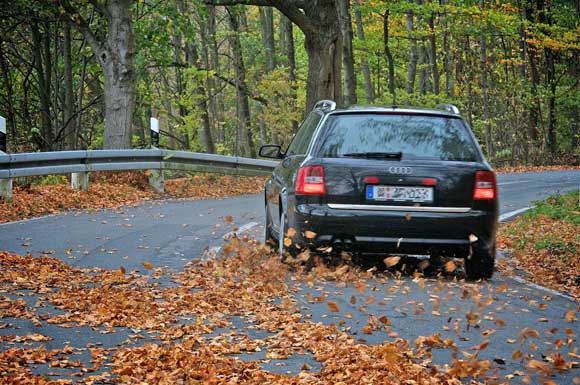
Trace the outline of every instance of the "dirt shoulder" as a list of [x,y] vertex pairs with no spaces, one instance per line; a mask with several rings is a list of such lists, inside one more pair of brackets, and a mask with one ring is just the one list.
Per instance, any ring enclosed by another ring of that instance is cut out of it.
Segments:
[[536,207],[517,219],[501,226],[498,236],[498,246],[511,254],[511,258],[500,262],[499,267],[501,271],[508,272],[516,270],[524,271],[526,279],[570,295],[580,301],[580,191],[575,191],[561,196],[551,197],[544,201],[536,203]]
[[43,215],[56,214],[66,211],[84,209],[96,209],[115,208],[125,205],[133,205],[146,201],[156,199],[181,198],[201,199],[206,198],[221,198],[229,196],[258,193],[262,191],[266,177],[248,177],[203,175],[167,180],[165,184],[165,193],[161,194],[152,190],[148,184],[147,177],[144,173],[136,172],[127,173],[96,173],[91,176],[91,181],[88,192],[84,192],[72,189],[65,178],[55,178],[47,182],[58,182],[44,186],[41,179],[23,181],[15,185],[13,199],[9,202],[0,200],[0,223],[26,219]]

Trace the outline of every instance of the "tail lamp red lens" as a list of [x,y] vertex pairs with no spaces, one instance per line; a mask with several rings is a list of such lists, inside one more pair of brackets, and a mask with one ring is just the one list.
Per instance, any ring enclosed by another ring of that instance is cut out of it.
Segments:
[[378,184],[379,180],[378,177],[374,176],[368,176],[364,178],[363,181],[366,184]]
[[299,169],[296,184],[295,194],[316,195],[325,195],[324,172],[324,168],[321,166],[307,166]]
[[436,186],[437,184],[437,179],[433,178],[424,178],[421,183],[424,186]]
[[497,198],[497,190],[495,174],[489,171],[477,171],[475,177],[475,185],[473,197],[474,200],[493,200]]

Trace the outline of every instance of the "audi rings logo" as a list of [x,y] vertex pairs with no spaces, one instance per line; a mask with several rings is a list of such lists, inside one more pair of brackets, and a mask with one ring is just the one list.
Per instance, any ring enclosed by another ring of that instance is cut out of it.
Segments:
[[410,167],[395,166],[391,166],[388,170],[390,174],[397,174],[408,175],[412,174],[412,168]]

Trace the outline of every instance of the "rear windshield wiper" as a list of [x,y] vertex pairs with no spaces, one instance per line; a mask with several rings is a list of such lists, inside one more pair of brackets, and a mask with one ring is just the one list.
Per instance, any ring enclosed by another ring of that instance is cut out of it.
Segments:
[[348,157],[364,158],[381,159],[393,159],[400,160],[402,156],[402,152],[362,152],[358,153],[346,153],[341,156]]

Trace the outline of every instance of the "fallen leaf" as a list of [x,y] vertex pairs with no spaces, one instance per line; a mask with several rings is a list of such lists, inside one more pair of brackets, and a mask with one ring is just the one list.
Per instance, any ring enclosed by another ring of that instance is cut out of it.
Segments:
[[578,319],[576,315],[576,311],[574,310],[569,310],[569,311],[565,313],[565,320],[568,322],[574,322],[578,320]]
[[330,311],[335,312],[339,312],[340,310],[340,308],[338,304],[334,301],[327,301],[327,306]]

